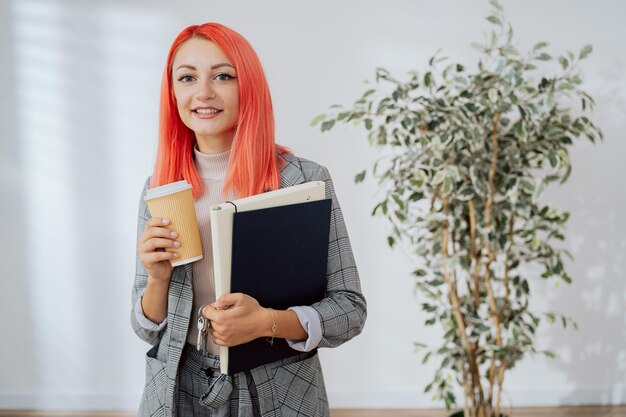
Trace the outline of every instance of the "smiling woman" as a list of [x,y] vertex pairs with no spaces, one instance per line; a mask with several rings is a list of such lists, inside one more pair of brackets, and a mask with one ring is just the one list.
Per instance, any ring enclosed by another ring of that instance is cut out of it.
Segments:
[[[338,346],[361,333],[366,317],[366,305],[347,232],[329,173],[325,167],[294,155],[275,142],[272,104],[266,80],[259,60],[249,43],[237,33],[219,24],[208,23],[183,30],[175,40],[169,52],[161,88],[159,146],[153,175],[146,182],[140,203],[138,225],[137,269],[133,289],[131,323],[138,336],[153,346],[146,354],[146,383],[139,411],[139,416],[288,416],[329,416],[329,406],[316,348]],[[219,203],[311,181],[325,181],[326,199],[332,200],[325,297],[312,305],[295,305],[285,310],[265,309],[255,298],[243,293],[226,294],[216,299],[211,248],[210,207]],[[180,239],[168,219],[152,217],[143,199],[147,189],[182,180],[192,183],[195,208],[204,256],[193,264],[174,267],[170,263],[176,253],[165,248],[181,248]],[[283,339],[295,356],[232,375],[221,375],[218,355],[220,346],[236,346],[263,337]],[[210,319],[209,338],[192,323],[204,322]]]
[[214,43],[204,38],[192,38],[180,46],[174,57],[172,75],[174,80],[173,88],[179,114],[184,124],[195,133],[199,150],[207,154],[221,152],[231,148],[238,116],[239,93],[235,68],[221,48]]

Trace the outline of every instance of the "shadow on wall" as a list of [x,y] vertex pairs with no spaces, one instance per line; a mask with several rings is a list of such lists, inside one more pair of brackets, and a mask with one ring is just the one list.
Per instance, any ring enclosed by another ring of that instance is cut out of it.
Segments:
[[47,403],[47,390],[63,384],[63,375],[70,374],[70,385],[88,380],[90,364],[97,363],[99,358],[83,341],[98,341],[103,328],[85,320],[85,313],[94,307],[95,294],[107,298],[105,286],[94,288],[94,281],[88,278],[93,272],[93,265],[79,273],[85,252],[93,249],[92,242],[97,234],[112,242],[111,228],[103,228],[94,235],[93,207],[107,202],[86,198],[90,187],[96,185],[101,195],[110,195],[106,180],[112,164],[108,156],[105,96],[106,90],[102,70],[106,67],[100,51],[98,15],[90,12],[87,4],[84,11],[58,4],[27,1],[10,3],[11,29],[14,34],[16,112],[19,116],[16,155],[22,189],[27,190],[19,201],[25,206],[25,246],[34,259],[22,279],[29,288],[24,310],[33,312],[38,318],[25,327],[31,332],[22,346],[33,346],[31,378],[22,380],[32,383],[32,377],[38,381],[39,389],[29,389],[28,405]]
[[[3,218],[11,218],[11,247],[26,247],[30,262],[17,258],[0,265],[3,277],[7,268],[22,268],[9,289],[14,304],[19,304],[17,321],[10,324],[18,334],[8,354],[0,356],[1,382],[3,375],[12,376],[24,394],[23,400],[15,400],[4,383],[0,387],[0,406],[21,407],[68,405],[64,399],[71,398],[71,406],[111,406],[89,403],[89,398],[107,401],[107,395],[119,403],[127,400],[111,382],[128,380],[127,370],[112,358],[124,358],[119,341],[126,340],[129,332],[128,311],[116,309],[121,285],[124,290],[124,301],[129,300],[133,270],[121,275],[120,253],[127,248],[116,244],[123,240],[116,214],[120,207],[116,185],[125,183],[128,172],[119,157],[138,158],[133,136],[119,137],[119,120],[131,122],[142,115],[135,109],[118,105],[131,94],[142,95],[147,82],[153,89],[152,80],[146,81],[145,58],[153,52],[139,40],[150,39],[154,32],[137,39],[145,19],[129,19],[125,8],[105,3],[45,2],[38,0],[1,2],[3,37],[7,34],[15,56],[7,66],[15,75],[10,95],[14,96],[13,124],[9,124],[9,152],[1,154],[3,169],[7,157],[9,165],[15,167],[15,196],[8,206],[2,203]],[[16,354],[29,359],[20,366],[10,362]],[[2,294],[7,284],[2,280]],[[9,404],[1,402],[4,394]]]
[[[0,182],[1,192],[0,217],[3,221],[2,230],[5,238],[0,247],[0,316],[8,326],[8,334],[3,330],[3,341],[0,346],[0,405],[18,395],[22,391],[38,385],[37,380],[38,374],[33,362],[36,347],[31,343],[31,331],[34,311],[29,306],[31,284],[27,279],[29,266],[25,232],[26,228],[25,208],[23,196],[28,193],[19,186],[22,175],[19,154],[20,133],[18,129],[18,113],[16,109],[16,94],[14,60],[14,36],[11,20],[11,3],[2,1],[0,5],[0,47],[3,57],[0,61],[0,90],[2,94],[0,98],[0,125],[2,129],[0,136]],[[18,381],[14,380],[16,375],[23,376]]]
[[[601,82],[590,93],[596,101],[596,109],[591,118],[604,130],[605,141],[595,146],[583,138],[572,154],[572,183],[577,183],[577,190],[567,189],[567,185],[551,191],[551,196],[555,196],[571,214],[565,241],[575,258],[566,265],[573,279],[572,290],[548,291],[548,304],[550,309],[573,317],[579,323],[579,330],[558,331],[558,345],[553,331],[539,346],[550,350],[566,352],[566,356],[550,362],[549,366],[560,370],[575,387],[569,395],[557,400],[565,404],[595,403],[610,404],[624,404],[626,399],[626,281],[623,277],[626,270],[626,222],[623,215],[626,210],[626,199],[623,182],[626,177],[626,166],[623,160],[626,149],[623,139],[626,135],[626,85],[625,64],[621,62],[607,67],[600,75]],[[576,163],[582,154],[588,163],[584,165]]]

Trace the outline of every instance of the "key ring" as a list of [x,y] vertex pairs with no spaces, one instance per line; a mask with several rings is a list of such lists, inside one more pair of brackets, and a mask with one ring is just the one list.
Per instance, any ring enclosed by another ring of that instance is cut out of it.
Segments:
[[202,311],[206,306],[211,305],[211,303],[207,303],[203,305],[199,308],[198,312],[198,316],[201,317],[205,318],[205,319],[207,318],[203,315]]

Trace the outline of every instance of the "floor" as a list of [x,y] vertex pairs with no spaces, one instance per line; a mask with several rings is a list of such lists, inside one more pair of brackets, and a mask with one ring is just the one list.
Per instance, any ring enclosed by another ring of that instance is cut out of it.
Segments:
[[[609,407],[610,406],[558,407],[536,408],[515,408],[510,412],[511,417],[626,417],[626,405]],[[373,410],[335,410],[331,413],[331,417],[446,417],[450,414],[444,410],[438,409],[422,410]]]
[[[620,406],[575,406],[541,408],[517,408],[512,410],[511,417],[626,417],[626,405]],[[403,410],[399,409],[342,409],[331,411],[331,417],[445,417],[449,414],[445,410],[437,409]],[[18,410],[0,410],[0,417],[133,417],[135,413],[119,412],[55,412]]]

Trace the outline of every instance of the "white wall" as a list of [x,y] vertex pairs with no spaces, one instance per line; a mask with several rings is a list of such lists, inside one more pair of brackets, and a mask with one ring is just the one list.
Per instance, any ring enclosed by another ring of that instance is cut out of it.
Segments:
[[[423,69],[429,56],[440,47],[453,59],[471,64],[475,54],[469,46],[487,30],[488,1],[407,1],[297,2],[273,0],[264,2],[60,1],[17,0],[0,2],[1,172],[0,311],[3,333],[0,343],[0,408],[135,408],[141,393],[145,345],[133,334],[128,321],[134,265],[136,214],[139,192],[154,159],[159,81],[169,43],[180,29],[195,22],[218,21],[234,28],[250,40],[263,61],[273,94],[279,141],[301,155],[330,167],[343,208],[370,308],[365,333],[342,347],[321,352],[331,404],[337,407],[412,407],[439,406],[421,392],[434,370],[411,351],[413,341],[437,342],[438,330],[424,327],[409,272],[414,263],[401,250],[391,251],[385,245],[386,223],[368,216],[379,195],[374,183],[355,186],[352,177],[375,158],[362,130],[342,126],[325,135],[308,127],[312,118],[334,103],[350,104],[365,88],[363,80],[373,78],[375,66],[385,67],[401,77],[409,69]],[[580,142],[572,149],[573,175],[566,185],[547,190],[545,200],[572,211],[566,245],[577,257],[568,267],[575,283],[562,289],[538,281],[533,287],[537,309],[548,306],[578,319],[580,332],[543,328],[537,346],[559,352],[562,360],[529,359],[509,374],[506,398],[514,405],[605,403],[626,403],[626,273],[625,168],[626,94],[625,3],[618,1],[504,1],[522,48],[547,39],[557,53],[592,43],[595,51],[583,66],[586,86],[598,104],[593,118],[604,130],[607,140],[598,146]]]

